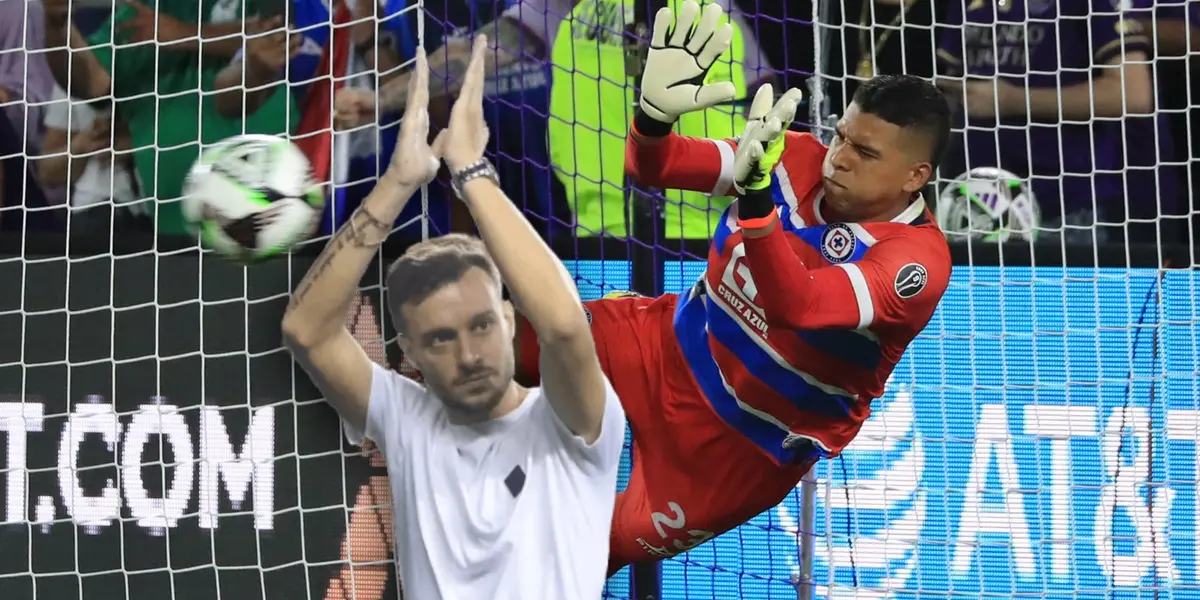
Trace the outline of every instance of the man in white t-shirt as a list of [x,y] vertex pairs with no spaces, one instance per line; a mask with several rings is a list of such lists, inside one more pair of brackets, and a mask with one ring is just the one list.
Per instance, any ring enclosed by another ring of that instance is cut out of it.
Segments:
[[[477,38],[460,98],[452,110],[449,127],[428,146],[428,63],[420,52],[396,151],[377,186],[316,261],[295,293],[282,325],[289,349],[340,414],[351,440],[373,439],[385,456],[392,485],[394,520],[402,583],[407,596],[424,600],[452,599],[591,600],[602,595],[625,419],[621,405],[600,367],[586,315],[568,273],[497,184],[494,168],[483,156],[488,137],[483,115],[485,39]],[[389,308],[405,355],[422,373],[425,386],[373,364],[343,324],[361,278],[407,200],[436,174],[440,158],[448,165],[455,189],[473,214],[483,241],[460,235],[443,236],[412,247],[388,271]],[[513,381],[514,308],[501,297],[501,280],[542,341],[542,388],[524,389]]]

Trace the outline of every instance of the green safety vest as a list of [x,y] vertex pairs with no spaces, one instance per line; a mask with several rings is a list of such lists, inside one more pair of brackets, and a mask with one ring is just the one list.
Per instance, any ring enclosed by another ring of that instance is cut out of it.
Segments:
[[[158,200],[148,205],[156,211],[159,234],[185,234],[187,230],[178,199],[182,193],[183,182],[200,150],[200,144],[210,144],[241,133],[284,134],[299,120],[299,110],[286,85],[281,85],[262,107],[247,119],[228,119],[217,113],[213,96],[201,97],[200,90],[212,91],[216,76],[229,60],[188,51],[157,50],[153,44],[130,44],[122,35],[110,40],[111,23],[104,23],[89,40],[99,61],[110,73],[116,104],[116,116],[128,122],[134,153],[134,163],[143,196]],[[242,19],[242,0],[156,0],[155,8],[186,23],[215,23]],[[136,14],[132,7],[120,2],[111,19],[112,23],[120,23]],[[253,14],[253,0],[248,0],[247,13]]]
[[[551,164],[565,187],[568,201],[577,220],[578,236],[606,235],[624,237],[629,235],[624,166],[625,142],[636,105],[634,82],[627,76],[622,34],[635,17],[633,2],[626,0],[582,0],[563,22],[555,37],[551,52],[553,69],[548,136]],[[668,201],[665,212],[665,235],[670,238],[710,238],[730,197],[711,197],[701,192],[664,191]],[[674,130],[679,134],[714,139],[730,138],[740,133],[746,122],[741,110],[729,105],[682,115]],[[707,76],[705,82],[730,81],[736,86],[738,99],[747,97],[744,67],[744,34],[734,21],[734,35],[730,50],[720,57]]]

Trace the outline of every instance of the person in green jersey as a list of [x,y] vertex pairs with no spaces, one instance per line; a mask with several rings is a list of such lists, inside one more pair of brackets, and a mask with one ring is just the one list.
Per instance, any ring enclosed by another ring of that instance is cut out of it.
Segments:
[[208,0],[158,0],[153,8],[136,0],[119,3],[109,23],[104,24],[86,40],[71,23],[71,0],[44,0],[48,59],[56,80],[78,100],[113,97],[117,116],[127,122],[131,131],[135,165],[142,195],[154,199],[159,234],[185,234],[187,230],[178,201],[184,180],[201,147],[241,133],[279,134],[288,132],[300,115],[291,96],[282,85],[255,113],[244,120],[226,118],[217,112],[214,100],[200,93],[213,90],[215,77],[242,48],[244,30],[260,27],[257,20],[243,17],[256,14],[252,0]]
[[[575,216],[577,236],[630,236],[625,169],[625,140],[636,102],[633,82],[641,73],[631,72],[622,34],[636,19],[633,3],[619,0],[579,0],[554,37],[550,58],[554,66],[548,132],[549,149],[554,170],[566,189],[567,200]],[[707,239],[715,229],[719,216],[732,199],[691,192],[665,189],[664,232],[667,238]],[[726,15],[723,19],[733,27],[733,41],[709,72],[705,83],[731,82],[736,98],[746,98],[756,75],[745,67],[751,59],[758,65],[757,47],[741,21]],[[732,138],[747,122],[741,110],[732,105],[712,106],[679,118],[677,133],[713,139]],[[729,0],[714,0],[729,9]],[[667,6],[674,6],[679,0],[670,0]]]

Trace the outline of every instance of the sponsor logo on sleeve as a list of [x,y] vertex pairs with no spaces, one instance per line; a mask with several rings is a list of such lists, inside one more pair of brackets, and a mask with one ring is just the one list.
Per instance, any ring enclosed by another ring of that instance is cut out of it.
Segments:
[[921,292],[927,284],[928,276],[926,268],[922,265],[918,263],[910,263],[901,267],[896,276],[894,283],[894,287],[895,291],[900,298],[905,299],[912,298]]

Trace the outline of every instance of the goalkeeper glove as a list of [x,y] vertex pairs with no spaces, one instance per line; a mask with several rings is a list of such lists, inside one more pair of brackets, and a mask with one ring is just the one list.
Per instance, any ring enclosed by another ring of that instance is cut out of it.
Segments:
[[734,187],[739,197],[738,208],[739,219],[751,219],[769,216],[774,209],[774,201],[767,189],[770,184],[772,172],[782,157],[786,138],[785,132],[793,120],[803,93],[795,88],[788,90],[772,107],[773,89],[770,84],[764,84],[757,92],[750,108],[747,125],[739,139],[733,167]]
[[757,92],[751,105],[746,126],[738,141],[738,147],[734,159],[734,186],[739,195],[751,191],[764,189],[770,185],[770,175],[781,158],[785,144],[785,132],[792,122],[803,94],[799,89],[789,89],[772,107],[773,89],[770,84],[764,84]]
[[732,24],[721,21],[725,13],[717,3],[709,3],[702,9],[695,0],[686,0],[680,3],[677,15],[668,7],[661,8],[655,16],[651,41],[642,74],[639,117],[644,116],[659,122],[658,128],[651,123],[649,128],[659,131],[641,131],[648,135],[665,135],[670,129],[663,130],[662,124],[671,125],[684,113],[702,110],[718,104],[732,102],[737,92],[732,82],[704,83],[705,76],[718,58],[730,48],[733,36]]

